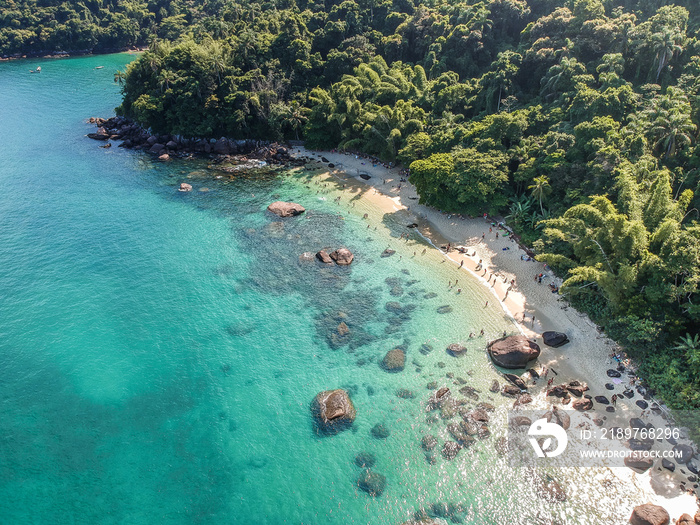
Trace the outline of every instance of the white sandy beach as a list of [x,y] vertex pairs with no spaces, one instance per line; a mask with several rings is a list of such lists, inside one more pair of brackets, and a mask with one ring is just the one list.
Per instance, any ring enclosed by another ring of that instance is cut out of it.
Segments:
[[[496,227],[489,230],[494,219],[468,218],[446,213],[418,203],[418,196],[412,184],[401,181],[401,169],[384,166],[354,155],[335,152],[316,152],[295,146],[295,155],[315,159],[319,162],[310,166],[325,169],[347,185],[370,185],[374,190],[363,192],[362,197],[391,213],[403,209],[409,213],[421,233],[438,246],[449,242],[453,246],[467,246],[469,256],[454,250],[443,254],[458,267],[463,263],[463,268],[492,290],[494,302],[500,302],[507,313],[514,318],[523,334],[537,341],[542,350],[537,365],[538,371],[544,366],[555,372],[554,385],[575,379],[588,384],[590,395],[619,396],[615,414],[606,413],[605,426],[627,427],[630,418],[642,416],[642,410],[635,403],[641,396],[628,399],[620,395],[631,378],[623,373],[621,384],[616,384],[614,391],[607,390],[604,384],[613,382],[605,373],[618,365],[610,356],[618,350],[616,344],[605,336],[589,318],[568,305],[560,295],[552,293],[548,283],[561,284],[540,262],[522,260],[527,254],[512,240]],[[696,496],[682,490],[678,484],[686,478],[679,473],[680,464],[675,475],[666,470],[658,470],[656,465],[643,475],[626,468],[611,469],[619,480],[643,488],[651,503],[663,506],[675,521],[683,512],[694,516],[698,508]],[[557,349],[544,345],[540,334],[547,329],[566,333],[571,342]],[[545,396],[546,383],[542,380],[530,389],[538,408],[551,404]],[[658,429],[668,425],[662,414],[656,416],[647,409],[643,417]],[[540,273],[545,274],[540,285],[535,278]],[[516,284],[505,296],[513,278]],[[369,180],[363,180],[359,174],[370,175]],[[480,259],[483,269],[476,271]],[[329,163],[336,165],[331,169],[327,168]],[[322,157],[329,162],[320,162]]]

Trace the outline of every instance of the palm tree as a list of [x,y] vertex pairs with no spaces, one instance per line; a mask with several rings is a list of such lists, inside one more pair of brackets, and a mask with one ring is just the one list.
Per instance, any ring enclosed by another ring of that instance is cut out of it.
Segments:
[[700,368],[700,335],[696,334],[692,337],[688,332],[685,337],[680,336],[679,343],[672,349],[680,351],[686,356],[689,362],[696,370]]
[[665,156],[670,157],[674,157],[678,146],[682,147],[691,144],[696,127],[688,115],[674,108],[666,114],[661,114],[655,121],[651,133],[655,136],[659,137],[656,143],[656,147],[663,147]]
[[226,67],[228,50],[221,42],[214,40],[209,45],[209,53],[210,65],[217,75],[218,83],[221,86],[221,74],[225,71]]
[[125,82],[126,78],[126,74],[124,71],[118,70],[117,70],[114,75],[114,82],[120,84],[118,85],[123,85]]
[[546,75],[542,80],[542,84],[541,95],[555,95],[560,92],[568,91],[572,87],[571,82],[573,77],[579,74],[584,74],[586,71],[585,65],[582,64],[575,58],[562,57],[558,65],[557,63],[549,69]]
[[652,39],[653,47],[656,52],[656,56],[655,60],[658,61],[658,65],[656,77],[657,83],[662,71],[676,54],[684,51],[680,44],[683,40],[683,35],[679,32],[665,27],[661,32],[653,34]]
[[302,112],[303,108],[301,108],[298,101],[292,101],[285,116],[284,120],[285,124],[294,130],[295,134],[296,140],[299,140],[299,129],[303,127],[307,119],[307,118]]
[[532,196],[536,199],[538,199],[542,215],[544,215],[544,211],[542,203],[544,198],[551,193],[551,187],[549,183],[548,177],[546,175],[542,175],[533,179],[533,184],[528,187],[528,189],[532,190]]
[[491,14],[488,8],[484,4],[480,2],[474,6],[475,10],[473,13],[473,17],[470,21],[470,29],[473,31],[477,31],[482,34],[486,28],[491,28],[493,24],[491,20],[488,18]]
[[164,86],[165,90],[170,89],[170,83],[177,81],[177,75],[172,71],[167,69],[163,69],[158,77],[158,81],[161,93],[164,92]]

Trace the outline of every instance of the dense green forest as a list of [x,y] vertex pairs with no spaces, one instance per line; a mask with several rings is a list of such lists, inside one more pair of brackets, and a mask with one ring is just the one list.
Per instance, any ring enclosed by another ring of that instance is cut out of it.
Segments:
[[700,147],[697,142],[700,119],[700,7],[695,0],[424,0],[306,0],[175,2],[165,5],[134,3],[65,3],[38,7],[30,1],[2,8],[2,50],[29,49],[44,42],[76,42],[77,28],[87,28],[93,43],[113,33],[112,43],[149,41],[151,48],[114,79],[123,83],[123,103],[117,110],[155,131],[189,136],[282,139],[303,137],[311,148],[338,148],[361,151],[410,166],[412,179],[425,203],[457,213],[500,213],[565,281],[560,291],[574,304],[587,312],[642,363],[644,377],[674,407],[700,407]]

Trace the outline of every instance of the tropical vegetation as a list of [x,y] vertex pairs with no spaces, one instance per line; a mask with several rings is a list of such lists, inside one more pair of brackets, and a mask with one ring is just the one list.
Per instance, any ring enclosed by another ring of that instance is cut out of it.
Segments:
[[422,201],[447,211],[471,214],[500,213],[564,280],[560,293],[587,312],[641,362],[646,380],[675,407],[700,407],[700,222],[700,146],[697,141],[700,122],[700,6],[693,0],[313,0],[149,2],[49,2],[39,4],[25,0],[1,0],[0,49],[5,53],[87,46],[96,49],[148,42],[149,50],[114,78],[123,84],[123,101],[117,111],[154,130],[186,136],[283,139],[303,138],[310,147],[360,151],[408,166]]

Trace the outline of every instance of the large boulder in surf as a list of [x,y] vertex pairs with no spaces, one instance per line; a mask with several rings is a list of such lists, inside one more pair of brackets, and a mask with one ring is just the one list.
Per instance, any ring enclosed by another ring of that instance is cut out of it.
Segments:
[[268,206],[267,210],[281,217],[289,217],[298,215],[305,212],[305,208],[298,204],[291,202],[277,201],[272,203]]
[[335,261],[339,265],[350,265],[354,259],[354,255],[346,248],[339,248],[330,254],[330,258]]
[[488,344],[488,351],[491,358],[496,365],[509,369],[515,369],[526,368],[527,363],[537,358],[540,354],[540,347],[535,343],[522,335],[514,335],[498,339]]
[[334,262],[325,250],[320,250],[320,251],[316,253],[316,257],[322,262],[327,264],[331,264]]
[[543,340],[545,345],[553,347],[559,347],[569,342],[567,335],[563,333],[552,331],[546,331],[542,333]]
[[405,363],[405,352],[401,349],[397,348],[387,352],[381,364],[382,368],[388,372],[394,372],[392,373],[400,372],[404,369]]
[[87,137],[92,139],[95,140],[100,140],[104,141],[109,139],[111,135],[102,128],[101,128],[96,132],[87,134]]
[[341,389],[327,391],[323,391],[316,395],[312,403],[311,409],[315,421],[317,432],[323,434],[335,434],[350,427],[354,421],[356,416],[356,410],[346,391]]
[[648,503],[634,507],[630,520],[631,525],[668,525],[670,522],[670,517],[667,511],[662,507],[649,503]]

